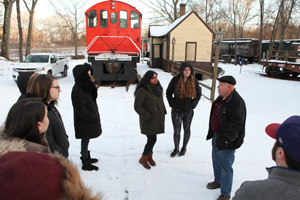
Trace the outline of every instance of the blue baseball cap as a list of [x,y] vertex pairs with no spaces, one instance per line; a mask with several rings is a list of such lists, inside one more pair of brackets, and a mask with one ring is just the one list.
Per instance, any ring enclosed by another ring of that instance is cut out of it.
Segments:
[[270,124],[265,128],[265,132],[271,137],[277,140],[278,144],[284,149],[285,153],[293,159],[298,162],[300,162],[300,116],[291,116],[282,123],[283,124],[275,123]]

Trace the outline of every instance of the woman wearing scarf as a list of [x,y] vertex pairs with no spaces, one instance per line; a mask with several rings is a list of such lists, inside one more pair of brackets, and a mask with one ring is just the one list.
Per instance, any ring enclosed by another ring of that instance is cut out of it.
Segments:
[[135,97],[134,108],[139,116],[141,133],[147,136],[147,142],[144,148],[143,153],[139,161],[145,169],[151,169],[150,165],[155,167],[156,163],[153,159],[153,148],[156,142],[157,138],[156,134],[164,133],[164,127],[165,117],[166,111],[163,99],[163,89],[158,80],[156,72],[149,70],[145,74],[137,86],[135,93],[134,92]]
[[[186,149],[191,133],[190,128],[194,113],[193,109],[196,107],[201,97],[201,88],[199,85],[198,80],[194,77],[193,68],[188,62],[182,62],[180,68],[178,76],[173,77],[168,87],[166,92],[167,98],[169,104],[172,109],[171,113],[173,126],[174,130],[174,136],[173,134],[175,148],[171,154],[171,157],[175,157],[179,153],[180,157],[186,154]],[[179,148],[180,138],[181,124],[183,123],[184,134],[183,145],[181,151],[179,152]]]

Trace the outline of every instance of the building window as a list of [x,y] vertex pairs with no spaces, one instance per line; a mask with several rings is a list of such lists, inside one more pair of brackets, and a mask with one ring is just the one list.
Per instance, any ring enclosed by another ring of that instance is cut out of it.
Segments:
[[134,29],[138,29],[140,26],[139,16],[137,12],[133,11],[131,11],[130,22],[130,27]]
[[97,27],[97,11],[94,9],[92,10],[88,13],[88,27]]
[[117,22],[117,13],[113,13],[115,12],[111,13],[110,18],[111,25],[112,24],[116,24]]
[[120,28],[127,28],[127,11],[120,11]]
[[100,13],[100,24],[101,28],[107,28],[108,26],[108,11],[106,10],[101,10]]

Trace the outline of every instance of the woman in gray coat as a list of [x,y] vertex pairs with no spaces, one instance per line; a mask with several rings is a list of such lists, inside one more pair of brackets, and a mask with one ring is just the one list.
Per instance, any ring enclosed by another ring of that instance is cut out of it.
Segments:
[[134,108],[136,112],[137,112],[139,116],[141,133],[147,135],[147,142],[144,148],[143,153],[139,161],[146,169],[151,169],[150,165],[155,167],[156,163],[153,159],[153,148],[155,144],[157,139],[156,135],[164,132],[164,126],[166,110],[165,107],[162,94],[163,94],[163,89],[158,80],[156,72],[149,70],[145,74],[137,86],[135,93],[135,97]]

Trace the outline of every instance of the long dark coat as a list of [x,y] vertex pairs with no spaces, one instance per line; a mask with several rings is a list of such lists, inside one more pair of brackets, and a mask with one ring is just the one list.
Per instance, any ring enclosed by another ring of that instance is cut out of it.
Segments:
[[54,102],[49,103],[51,104],[44,103],[47,107],[48,111],[49,125],[46,133],[46,137],[50,147],[52,153],[56,151],[65,156],[66,157],[68,157],[69,153],[68,154],[69,145],[68,136],[65,129],[61,116],[54,104]]
[[144,134],[148,135],[152,135],[162,133],[164,133],[164,127],[166,110],[163,99],[163,96],[158,97],[153,93],[149,87],[145,88],[141,87],[137,91],[134,104],[134,108],[137,113],[138,113],[139,117],[141,133]]
[[93,98],[91,94],[87,93],[80,87],[75,82],[75,84],[72,90],[72,101],[74,114],[74,118],[75,136],[78,139],[88,139],[95,138],[100,136],[102,132],[100,121],[100,116],[95,98]]

